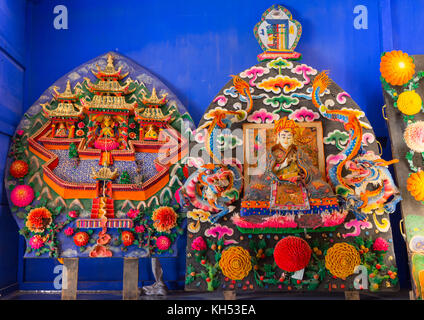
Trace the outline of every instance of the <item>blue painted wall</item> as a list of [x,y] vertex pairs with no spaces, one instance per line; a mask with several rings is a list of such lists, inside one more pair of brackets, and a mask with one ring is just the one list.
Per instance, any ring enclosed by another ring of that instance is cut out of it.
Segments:
[[[88,60],[110,50],[115,50],[133,59],[161,78],[177,95],[187,108],[197,123],[214,96],[228,80],[230,74],[237,73],[255,64],[257,55],[261,50],[253,35],[253,28],[263,13],[275,0],[156,1],[138,0],[115,1],[111,0],[33,0],[27,2],[26,17],[24,22],[25,1],[0,0],[0,109],[3,116],[0,120],[0,143],[7,140],[22,113],[60,76]],[[304,57],[302,61],[320,70],[329,69],[331,76],[365,111],[379,137],[385,138],[389,135],[380,111],[383,101],[379,77],[379,61],[382,50],[401,49],[413,54],[424,52],[421,40],[423,28],[420,13],[424,8],[424,2],[409,0],[316,0],[304,1],[288,0],[280,3],[288,8],[303,27],[303,34],[297,49]],[[121,289],[122,259],[90,260],[82,259],[80,263],[80,289]],[[19,259],[18,279],[22,289],[53,289],[53,269],[57,262],[49,259]],[[0,268],[4,265],[15,266],[17,237],[14,225],[10,220],[3,198],[0,214],[0,250],[8,250],[0,252]],[[409,287],[409,279],[405,253],[405,246],[397,228],[399,215],[393,217],[395,245],[402,287]],[[174,288],[182,287],[185,265],[185,256],[178,259],[163,259],[165,277]],[[55,5],[65,5],[68,10],[68,30],[55,30],[53,25]],[[358,30],[353,27],[354,9],[358,5],[365,5],[368,11],[368,30]],[[152,280],[149,260],[143,260],[140,270],[140,280]],[[6,147],[0,147],[0,169],[4,161]],[[13,279],[0,269],[0,288],[4,279]],[[390,159],[389,144],[384,149],[384,157]],[[23,242],[19,241],[19,258],[23,252]],[[186,246],[183,240],[179,245],[182,252]]]
[[23,109],[23,101],[25,42],[25,34],[24,30],[25,22],[25,14],[26,2],[23,0],[10,0],[6,1],[0,1],[0,109],[1,113],[0,122],[0,179],[1,183],[0,190],[0,296],[17,288],[18,278],[17,274],[18,258],[18,230],[16,224],[11,216],[5,195],[3,183],[5,162],[9,146],[10,136],[14,132],[14,128],[20,120]]

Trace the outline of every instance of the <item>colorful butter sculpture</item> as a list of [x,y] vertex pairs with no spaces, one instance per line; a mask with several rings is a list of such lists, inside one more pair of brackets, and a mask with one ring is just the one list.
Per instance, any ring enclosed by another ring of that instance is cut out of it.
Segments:
[[302,27],[300,23],[292,18],[292,15],[289,10],[279,5],[274,5],[264,12],[262,16],[261,21],[257,23],[254,29],[254,34],[260,45],[265,52],[258,55],[258,60],[261,61],[271,59],[275,59],[279,57],[289,60],[297,60],[301,59],[301,54],[293,51],[301,37]]
[[213,100],[193,135],[192,152],[184,161],[191,174],[176,196],[187,208],[187,224],[188,232],[186,289],[202,291],[225,290],[252,291],[257,290],[284,291],[309,290],[329,291],[360,290],[381,291],[397,289],[398,283],[388,214],[393,212],[401,198],[388,170],[389,162],[379,158],[376,138],[365,115],[349,96],[329,79],[327,74],[294,60],[301,56],[292,51],[300,36],[301,28],[287,9],[276,5],[267,10],[254,30],[266,52],[260,55],[260,63],[234,76]]
[[182,133],[193,125],[190,117],[180,102],[165,85],[137,64],[116,53],[108,53],[77,68],[60,79],[42,95],[28,111],[16,130],[9,153],[5,180],[12,212],[20,228],[20,232],[27,240],[26,257],[121,257],[176,256],[176,240],[183,231],[185,218],[172,196],[186,178],[179,161],[188,154],[188,141]]
[[392,152],[400,161],[394,165],[396,176],[403,199],[401,203],[403,222],[404,235],[407,245],[415,298],[423,299],[424,293],[424,210],[423,202],[424,198],[424,152],[423,144],[424,138],[424,118],[422,97],[424,97],[424,91],[421,83],[424,76],[424,55],[409,56],[406,52],[396,51],[386,52],[382,55],[380,66],[382,86],[386,105],[383,109],[384,116],[387,121],[392,145]]

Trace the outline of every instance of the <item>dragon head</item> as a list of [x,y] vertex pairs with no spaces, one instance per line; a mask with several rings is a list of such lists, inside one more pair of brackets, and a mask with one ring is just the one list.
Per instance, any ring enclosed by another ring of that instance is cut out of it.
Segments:
[[220,187],[221,188],[225,188],[230,185],[233,177],[233,172],[224,165],[207,164],[202,166],[203,175],[202,180],[210,186]]
[[387,167],[391,164],[398,162],[398,160],[396,159],[390,161],[386,161],[382,159],[372,151],[368,151],[352,160],[346,162],[345,167],[350,172],[345,178],[345,180],[348,184],[364,191],[367,187],[368,184],[373,184],[371,185],[377,186],[381,185],[386,177],[386,173]]
[[356,159],[354,160],[346,161],[345,168],[351,172],[345,178],[346,182],[350,185],[357,185],[363,183],[367,179],[372,177],[378,174],[378,172],[375,167],[374,163],[371,161],[360,159]]

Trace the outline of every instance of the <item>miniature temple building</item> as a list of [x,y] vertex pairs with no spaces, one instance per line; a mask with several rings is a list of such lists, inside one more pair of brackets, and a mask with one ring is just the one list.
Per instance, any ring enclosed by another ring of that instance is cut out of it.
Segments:
[[74,138],[75,132],[75,122],[79,121],[83,116],[83,107],[76,104],[79,99],[77,94],[72,92],[69,79],[67,82],[65,91],[62,93],[57,92],[57,87],[53,87],[55,94],[53,95],[54,99],[58,103],[56,109],[48,109],[49,103],[41,104],[45,116],[50,119],[52,123],[50,136],[53,138]]
[[149,98],[143,95],[142,103],[147,107],[135,109],[135,120],[139,123],[140,127],[139,135],[141,140],[147,140],[154,141],[163,140],[161,134],[163,129],[171,119],[171,114],[165,115],[163,113],[161,107],[166,104],[166,94],[163,94],[161,99],[157,98],[156,90],[154,87]]
[[119,149],[128,149],[128,120],[129,116],[137,106],[137,102],[128,103],[125,98],[129,94],[134,92],[135,88],[129,89],[133,82],[129,78],[123,85],[119,82],[129,74],[121,74],[121,67],[117,71],[113,64],[113,56],[109,54],[107,60],[107,65],[102,71],[97,64],[97,72],[91,70],[98,80],[98,83],[92,83],[89,78],[85,78],[85,82],[89,91],[94,94],[91,102],[81,98],[82,105],[87,108],[87,113],[89,117],[89,130],[87,134],[87,147],[101,150],[100,164],[113,164],[113,159],[111,153],[104,152]]

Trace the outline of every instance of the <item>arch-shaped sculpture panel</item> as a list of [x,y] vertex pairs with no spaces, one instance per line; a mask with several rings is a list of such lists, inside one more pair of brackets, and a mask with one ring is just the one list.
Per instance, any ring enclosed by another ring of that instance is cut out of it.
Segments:
[[123,257],[172,256],[176,255],[176,240],[183,231],[185,220],[171,194],[183,183],[185,178],[180,162],[188,153],[188,141],[184,134],[185,130],[193,126],[192,119],[178,98],[156,77],[133,61],[119,54],[110,52],[94,59],[76,68],[55,82],[26,112],[13,137],[8,159],[5,180],[12,212],[24,237],[27,241],[26,257]]
[[[189,202],[186,288],[199,291],[228,290],[252,291],[257,290],[286,291],[368,289],[372,291],[385,290],[396,287],[398,283],[388,214],[393,212],[401,198],[387,167],[393,162],[380,159],[377,140],[365,114],[349,95],[329,78],[327,73],[297,61],[301,55],[293,52],[302,28],[282,6],[274,6],[267,10],[255,28],[255,34],[259,41],[270,42],[262,47],[269,50],[258,57],[261,62],[235,75],[218,93],[206,111],[194,135],[199,154],[191,154],[186,163],[192,171],[180,193],[182,198]],[[357,270],[366,272],[359,282],[355,280]]]

